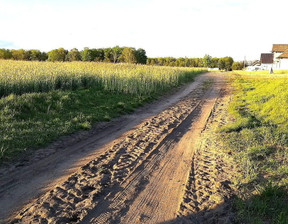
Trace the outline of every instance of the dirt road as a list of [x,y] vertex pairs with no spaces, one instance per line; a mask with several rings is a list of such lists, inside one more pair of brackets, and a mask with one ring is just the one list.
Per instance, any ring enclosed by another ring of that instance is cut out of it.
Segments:
[[224,123],[227,116],[225,107],[229,99],[227,94],[225,78],[220,74],[207,73],[197,78],[193,84],[188,85],[167,99],[162,99],[137,111],[132,115],[126,116],[106,124],[100,124],[91,131],[61,140],[48,148],[40,150],[27,161],[23,161],[11,167],[1,168],[0,185],[0,202],[1,206],[0,217],[3,222],[10,221],[14,223],[200,223],[219,223],[214,220],[224,223],[231,221],[232,212],[229,208],[229,198],[231,194],[229,185],[230,171],[234,169],[228,159],[224,159],[217,150],[217,146],[213,139],[215,128]]

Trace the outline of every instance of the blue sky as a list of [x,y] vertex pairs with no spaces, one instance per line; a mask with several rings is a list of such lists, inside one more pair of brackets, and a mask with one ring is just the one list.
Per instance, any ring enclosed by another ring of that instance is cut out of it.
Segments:
[[119,46],[128,46],[145,49],[149,57],[163,57],[167,56],[178,57],[202,57],[206,54],[216,57],[232,56],[235,60],[252,59],[259,59],[261,53],[271,51],[273,43],[288,43],[287,14],[286,10],[288,5],[285,0],[275,0],[271,1],[263,0],[172,0],[80,0],[0,0],[0,24],[1,28],[0,39],[0,48],[12,48],[37,49],[45,51],[61,47],[68,49],[76,47],[80,50],[85,47],[96,48]]

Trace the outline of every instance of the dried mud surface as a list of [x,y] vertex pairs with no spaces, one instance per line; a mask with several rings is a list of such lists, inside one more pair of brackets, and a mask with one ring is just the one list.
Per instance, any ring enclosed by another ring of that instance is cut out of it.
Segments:
[[[233,222],[233,215],[229,201],[232,191],[229,184],[233,174],[233,163],[218,150],[214,132],[216,128],[222,125],[227,117],[226,106],[229,99],[226,89],[226,81],[222,74],[209,73],[202,76],[192,89],[185,92],[185,97],[155,115],[149,117],[129,131],[114,140],[108,137],[107,141],[113,140],[95,152],[89,155],[65,176],[50,182],[48,188],[39,193],[5,219],[13,223],[226,223]],[[91,142],[86,144],[80,144],[82,148],[88,147]],[[55,156],[60,156],[56,152]]]
[[232,200],[236,190],[231,183],[237,170],[237,166],[232,158],[222,150],[221,146],[217,140],[215,133],[218,129],[229,121],[227,106],[231,99],[230,92],[228,88],[222,90],[220,99],[219,97],[216,102],[204,129],[202,130],[201,137],[196,146],[192,161],[188,180],[185,188],[185,193],[179,211],[179,215],[175,223],[195,223],[193,224],[205,223],[210,224],[219,223],[223,224],[234,223],[234,215],[232,207]]

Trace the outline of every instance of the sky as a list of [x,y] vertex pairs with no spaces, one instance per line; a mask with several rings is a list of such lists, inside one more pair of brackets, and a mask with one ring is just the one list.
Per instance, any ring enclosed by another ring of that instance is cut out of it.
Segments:
[[50,0],[0,0],[0,48],[17,49],[38,49],[45,52],[61,47],[68,50],[75,48],[81,51],[84,47],[97,48],[113,47],[117,45],[144,49],[148,57],[203,57],[206,53],[213,57],[219,57],[232,56],[235,61],[260,59],[260,53],[269,53],[272,49],[272,44],[288,44],[287,13],[288,0],[157,0]]

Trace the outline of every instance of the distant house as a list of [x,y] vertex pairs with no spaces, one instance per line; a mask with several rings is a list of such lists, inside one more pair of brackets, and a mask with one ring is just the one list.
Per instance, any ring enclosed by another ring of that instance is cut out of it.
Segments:
[[273,69],[280,70],[288,70],[288,44],[273,44],[272,51],[272,53],[262,53],[260,58],[261,68],[263,70],[268,70],[272,67]]
[[260,58],[260,62],[263,69],[268,70],[272,67],[273,67],[274,58],[274,54],[272,53],[262,53]]
[[273,69],[277,69],[284,70],[288,69],[288,44],[273,44],[272,50],[273,56],[274,54],[273,61]]

